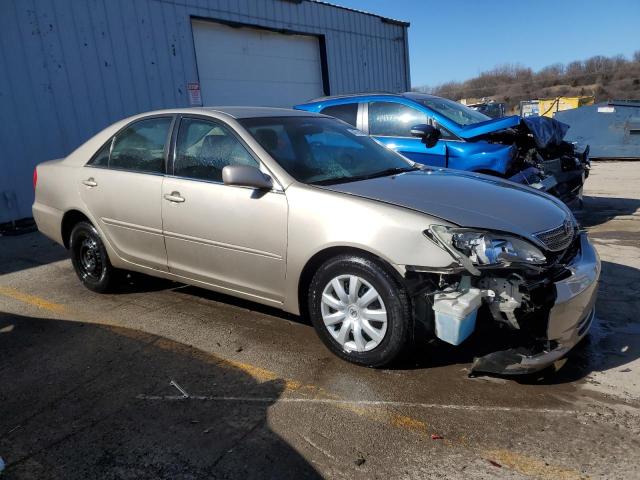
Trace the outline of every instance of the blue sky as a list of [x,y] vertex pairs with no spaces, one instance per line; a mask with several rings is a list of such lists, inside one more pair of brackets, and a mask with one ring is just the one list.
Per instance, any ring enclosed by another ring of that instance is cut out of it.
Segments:
[[582,60],[595,55],[630,55],[640,48],[640,0],[330,0],[334,3],[410,22],[409,36],[412,86],[435,85],[452,80],[465,80],[497,65],[507,63],[518,63],[536,70],[556,62],[567,63],[574,60]]

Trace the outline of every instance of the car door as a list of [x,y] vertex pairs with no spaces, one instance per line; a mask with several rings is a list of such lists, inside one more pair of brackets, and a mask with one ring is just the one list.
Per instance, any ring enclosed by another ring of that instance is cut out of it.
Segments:
[[93,157],[82,171],[79,185],[81,197],[111,246],[122,259],[142,266],[160,270],[167,270],[167,256],[162,233],[161,192],[173,116],[154,116],[135,121],[121,130]]
[[250,297],[258,297],[277,303],[283,300],[288,209],[286,197],[282,190],[262,191],[250,188],[225,185],[222,181],[222,169],[227,165],[250,165],[265,169],[254,155],[228,124],[206,118],[185,116],[180,121],[176,134],[171,175],[166,176],[162,189],[162,215],[169,270],[178,275]]
[[411,127],[418,124],[433,124],[433,120],[424,113],[416,108],[400,103],[385,101],[375,101],[368,104],[368,133],[389,148],[397,151],[411,160],[427,165],[442,167],[446,166],[447,142],[451,134],[440,127],[443,137],[434,147],[427,148],[419,138],[411,136],[410,131]]

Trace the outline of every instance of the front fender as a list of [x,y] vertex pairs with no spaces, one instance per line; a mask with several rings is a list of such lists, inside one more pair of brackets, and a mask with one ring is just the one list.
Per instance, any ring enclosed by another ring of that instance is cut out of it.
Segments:
[[343,193],[333,192],[320,188],[297,184],[289,187],[286,192],[289,205],[288,238],[284,310],[299,314],[298,297],[291,292],[299,292],[299,282],[306,265],[317,253],[334,247],[353,248],[367,252],[385,261],[400,274],[404,275],[406,265],[434,268],[448,268],[453,260],[450,255],[425,237],[423,231],[434,223],[449,225],[449,223],[409,209]]
[[505,175],[510,169],[515,153],[515,146],[511,145],[493,144],[485,142],[447,142],[449,157],[449,168],[471,171],[490,171]]

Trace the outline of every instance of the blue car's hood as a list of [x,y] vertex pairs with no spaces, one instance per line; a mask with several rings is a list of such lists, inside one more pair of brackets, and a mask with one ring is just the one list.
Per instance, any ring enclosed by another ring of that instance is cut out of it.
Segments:
[[474,124],[463,126],[455,133],[464,139],[468,139],[509,128],[513,128],[519,125],[522,118],[516,115],[514,116],[510,116],[493,119]]

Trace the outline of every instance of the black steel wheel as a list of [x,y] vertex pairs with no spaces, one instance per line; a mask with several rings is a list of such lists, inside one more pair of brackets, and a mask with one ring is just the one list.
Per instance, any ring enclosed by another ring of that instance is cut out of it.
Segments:
[[110,290],[113,286],[116,271],[110,262],[106,250],[98,232],[92,224],[83,221],[76,224],[71,233],[70,240],[70,247],[72,262],[77,275],[83,284],[90,290],[100,293],[104,293]]

